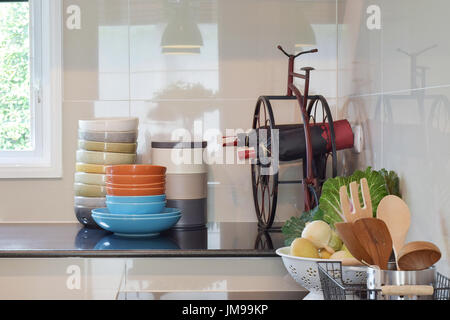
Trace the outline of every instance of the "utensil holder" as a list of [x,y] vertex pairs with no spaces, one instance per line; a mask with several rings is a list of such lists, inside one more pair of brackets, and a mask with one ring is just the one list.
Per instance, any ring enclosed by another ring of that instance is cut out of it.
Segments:
[[396,270],[395,262],[388,263],[388,270],[383,270],[372,267],[367,268],[367,288],[373,291],[369,291],[369,300],[429,300],[433,299],[434,287],[434,283],[436,276],[436,268],[433,266],[427,269],[414,271],[408,271]]
[[[365,274],[367,279],[363,284],[357,284],[350,282],[343,277],[343,268],[341,262],[325,261],[317,262],[324,298],[326,300],[393,300],[427,299],[440,300],[450,300],[450,279],[436,271],[434,267],[430,268],[431,270],[412,271],[383,270],[367,267]],[[419,295],[415,292],[416,295],[410,295],[411,289],[429,290],[429,281],[431,281],[433,292],[432,296],[426,295]],[[395,270],[395,263],[390,263],[388,266]],[[399,289],[403,295],[393,295],[393,293],[399,293]],[[381,283],[381,279],[388,279],[385,283]],[[434,277],[432,280],[429,273],[433,273]],[[385,272],[395,272],[390,274]],[[391,279],[397,279],[396,282]],[[381,285],[385,286],[384,290]],[[397,292],[392,291],[397,289]]]

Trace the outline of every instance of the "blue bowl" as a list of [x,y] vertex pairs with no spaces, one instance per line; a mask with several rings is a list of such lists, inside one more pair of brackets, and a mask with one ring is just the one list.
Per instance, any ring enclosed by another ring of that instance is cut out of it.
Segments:
[[106,201],[106,205],[109,210],[110,214],[126,214],[130,215],[135,214],[157,214],[162,212],[166,205],[166,201],[161,202],[145,203],[122,203]]
[[150,214],[117,214],[111,213],[111,211],[107,208],[97,208],[93,210],[92,209],[92,213],[106,217],[127,218],[144,218],[148,217],[155,218],[173,216],[175,216],[181,214],[180,209],[174,208],[162,208],[164,209],[160,212],[162,213],[153,214],[149,215]]
[[166,196],[167,195],[163,194],[162,195],[146,196],[116,196],[106,195],[106,201],[118,203],[145,203],[162,202],[166,200]]
[[[179,249],[179,246],[175,243],[169,238],[161,236],[158,236],[146,238],[127,238],[118,236],[113,234],[109,234],[101,239],[94,248],[94,250],[149,250],[153,249],[166,250],[172,250]],[[102,230],[101,232],[106,232]]]
[[92,213],[92,217],[97,224],[102,228],[108,231],[112,232],[118,236],[129,237],[149,237],[158,235],[159,233],[169,229],[175,225],[181,217],[181,214],[165,217],[140,217],[136,218],[134,217],[111,217],[93,212],[97,209],[94,209]]

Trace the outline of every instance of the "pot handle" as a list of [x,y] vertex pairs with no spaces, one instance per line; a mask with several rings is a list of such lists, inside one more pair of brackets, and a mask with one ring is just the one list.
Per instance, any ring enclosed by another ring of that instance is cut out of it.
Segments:
[[433,286],[427,285],[403,285],[401,286],[382,286],[381,289],[383,295],[396,296],[413,296],[411,295],[424,296],[433,295],[434,291],[434,290]]

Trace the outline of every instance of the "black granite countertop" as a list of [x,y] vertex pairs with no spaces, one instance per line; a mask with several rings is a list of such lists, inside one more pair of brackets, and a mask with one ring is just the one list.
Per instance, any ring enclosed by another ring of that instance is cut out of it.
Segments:
[[284,239],[280,230],[265,232],[258,229],[257,223],[249,222],[222,222],[220,223],[209,223],[206,228],[199,229],[183,230],[172,229],[152,238],[127,238],[119,237],[103,230],[83,228],[79,223],[0,223],[0,258],[39,258],[62,257],[85,257],[89,258],[106,257],[269,257],[276,256],[275,250],[283,245]]

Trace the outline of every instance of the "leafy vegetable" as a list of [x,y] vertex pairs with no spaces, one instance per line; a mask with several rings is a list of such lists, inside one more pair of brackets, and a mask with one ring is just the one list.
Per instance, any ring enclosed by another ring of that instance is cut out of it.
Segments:
[[[350,177],[337,177],[328,179],[324,184],[322,188],[322,193],[319,202],[319,209],[324,213],[323,218],[333,229],[336,222],[340,222],[344,220],[343,214],[340,207],[339,190],[341,186],[349,186],[350,183],[354,181],[359,182],[363,178],[367,179],[371,197],[373,210],[373,216],[376,216],[376,212],[378,205],[382,198],[389,194],[387,189],[384,177],[381,173],[369,167],[364,171],[357,170]],[[360,190],[359,195],[360,201],[362,204],[362,196]]]
[[[373,170],[370,166],[364,171],[355,171],[351,176],[345,177],[337,177],[328,179],[324,184],[322,188],[322,192],[319,203],[319,206],[308,212],[304,212],[300,217],[293,217],[287,221],[282,228],[285,239],[285,244],[290,245],[295,238],[301,237],[304,228],[306,223],[317,220],[322,220],[328,223],[334,230],[334,223],[343,221],[343,213],[341,212],[339,190],[341,186],[348,186],[351,182],[355,181],[359,183],[362,178],[367,179],[371,197],[373,210],[373,216],[376,216],[376,212],[378,205],[382,198],[389,194],[400,196],[399,183],[399,176],[393,171],[387,171],[385,168],[379,171]],[[362,196],[360,191],[359,194],[360,201],[362,204]],[[335,247],[339,247],[338,242]]]
[[317,207],[308,212],[304,212],[298,217],[292,217],[287,221],[285,223],[282,228],[282,232],[284,236],[285,240],[285,245],[290,246],[293,240],[294,240],[302,235],[303,230],[308,222],[319,220],[323,220],[323,212]]
[[332,233],[331,238],[328,244],[333,250],[337,251],[341,250],[343,243],[342,241],[334,230],[332,230]]
[[399,182],[399,178],[395,171],[388,171],[385,169],[381,169],[380,172],[382,175],[385,181],[386,186],[389,194],[391,195],[395,195],[399,197],[401,197]]

